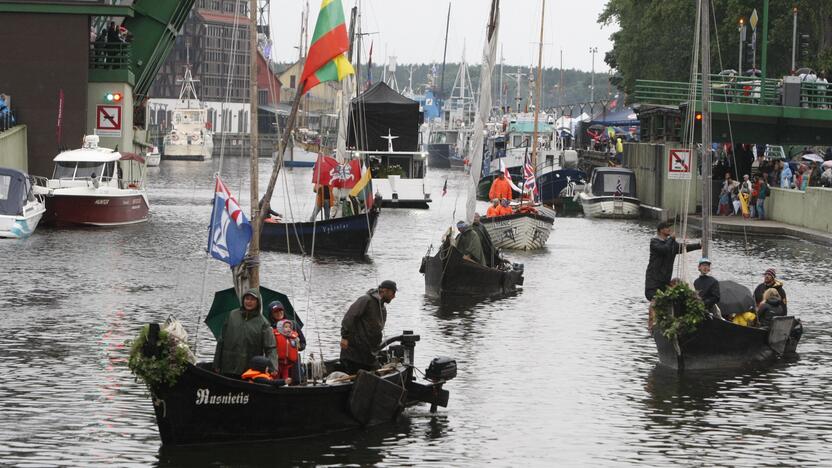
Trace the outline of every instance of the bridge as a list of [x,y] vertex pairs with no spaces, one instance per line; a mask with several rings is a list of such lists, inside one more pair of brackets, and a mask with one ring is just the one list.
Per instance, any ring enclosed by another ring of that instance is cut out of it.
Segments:
[[[733,138],[734,142],[786,145],[832,145],[832,84],[798,81],[793,77],[787,77],[781,80],[749,76],[711,75],[711,108],[714,142],[729,142]],[[656,106],[680,109],[684,115],[689,108],[701,113],[702,80],[697,80],[694,86],[687,82],[637,80],[634,101],[642,107]]]

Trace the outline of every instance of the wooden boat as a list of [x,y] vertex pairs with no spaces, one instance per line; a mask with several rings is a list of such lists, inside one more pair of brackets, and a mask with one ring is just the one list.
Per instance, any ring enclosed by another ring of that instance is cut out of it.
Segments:
[[656,327],[652,333],[657,347],[660,365],[678,370],[694,370],[741,367],[773,361],[781,357],[795,356],[797,346],[802,334],[802,325],[793,317],[775,317],[770,328],[760,328],[738,325],[725,320],[711,319],[700,323],[696,331],[674,340],[667,339]]
[[423,258],[420,272],[424,274],[426,296],[440,298],[447,295],[458,296],[481,296],[490,297],[514,293],[523,283],[523,264],[512,264],[509,269],[490,268],[475,262],[464,259],[459,251],[452,245],[446,245],[434,255],[427,255]]
[[260,240],[261,249],[266,250],[311,255],[314,239],[314,255],[319,256],[360,257],[366,256],[378,220],[379,208],[373,208],[367,213],[314,222],[287,223],[266,221],[263,225]]
[[480,221],[487,231],[495,248],[508,249],[531,250],[542,248],[547,242],[553,226],[554,218],[541,213],[519,212],[508,215],[495,217],[481,217]]
[[[434,359],[424,375],[431,379],[420,384],[414,377],[413,359],[415,346],[420,337],[408,331],[383,343],[384,347],[398,342],[381,353],[386,365],[378,373],[360,371],[354,379],[310,382],[302,385],[277,387],[231,378],[212,372],[211,363],[189,364],[173,386],[152,389],[155,414],[162,443],[166,446],[275,440],[320,435],[338,431],[363,428],[393,421],[406,406],[424,402],[431,404],[431,410],[447,405],[450,393],[442,388],[445,382],[456,376],[456,362],[445,358]],[[325,363],[327,373],[337,366],[336,361]]]

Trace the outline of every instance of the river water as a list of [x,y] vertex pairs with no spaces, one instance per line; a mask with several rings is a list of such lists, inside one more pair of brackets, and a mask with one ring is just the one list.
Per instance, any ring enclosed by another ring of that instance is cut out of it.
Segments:
[[[161,447],[149,398],[127,369],[125,341],[134,337],[142,324],[176,315],[192,334],[199,332],[199,356],[210,359],[214,340],[202,322],[214,291],[230,287],[229,269],[204,254],[216,161],[206,163],[164,162],[147,176],[153,216],[148,223],[114,229],[40,229],[29,240],[0,242],[3,269],[0,308],[0,466],[261,466],[279,461],[281,465],[441,466],[760,465],[829,466],[832,462],[832,367],[829,271],[830,249],[794,239],[717,237],[712,252],[714,276],[755,285],[766,268],[775,267],[785,283],[791,310],[802,318],[805,328],[798,359],[772,368],[680,377],[658,370],[655,346],[646,333],[643,281],[653,223],[560,218],[544,251],[510,254],[527,268],[525,287],[517,296],[478,303],[438,303],[425,298],[419,258],[464,209],[466,182],[462,173],[432,170],[429,181],[434,200],[430,210],[386,210],[381,214],[369,261],[310,260],[278,253],[263,253],[262,284],[288,293],[305,320],[310,347],[336,357],[340,320],[348,305],[367,289],[387,278],[397,280],[401,290],[389,307],[388,334],[409,328],[422,336],[416,350],[417,365],[424,367],[433,356],[448,355],[458,359],[460,375],[448,384],[451,404],[434,416],[424,407],[411,409],[395,424],[325,437],[276,443],[169,449]],[[275,210],[306,218],[311,212],[311,170],[297,169],[283,176],[273,203]],[[247,207],[247,160],[229,159],[222,172],[228,185]],[[261,187],[265,187],[267,161],[261,161]],[[449,193],[443,198],[440,190],[447,177]],[[693,274],[696,257],[686,259]]]

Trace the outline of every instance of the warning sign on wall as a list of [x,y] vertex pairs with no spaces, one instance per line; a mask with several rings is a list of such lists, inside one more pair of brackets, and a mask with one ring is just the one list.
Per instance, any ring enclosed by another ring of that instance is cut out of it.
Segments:
[[668,179],[691,179],[691,151],[687,149],[671,149],[669,152]]
[[96,134],[106,136],[121,136],[122,132],[122,107],[115,105],[98,105],[96,113]]

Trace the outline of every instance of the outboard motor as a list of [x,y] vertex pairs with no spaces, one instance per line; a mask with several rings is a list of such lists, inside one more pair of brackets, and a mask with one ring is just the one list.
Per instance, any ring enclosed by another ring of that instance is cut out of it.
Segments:
[[457,365],[455,359],[448,357],[435,357],[430,363],[425,373],[425,379],[435,382],[438,381],[447,381],[457,377]]
[[512,263],[512,266],[513,270],[520,272],[523,272],[524,270],[524,264],[520,263]]

